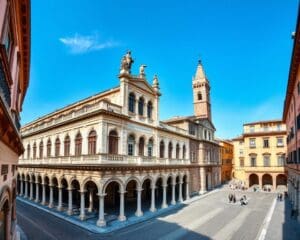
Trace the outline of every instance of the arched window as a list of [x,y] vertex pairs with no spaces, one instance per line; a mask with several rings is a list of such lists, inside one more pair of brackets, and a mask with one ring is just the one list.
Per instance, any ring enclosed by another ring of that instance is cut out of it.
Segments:
[[186,157],[186,149],[185,145],[183,145],[182,154],[183,159],[187,158]]
[[152,119],[152,110],[153,108],[152,103],[150,100],[147,105],[147,117],[151,119]]
[[33,159],[36,159],[36,153],[37,147],[36,146],[36,142],[34,142],[33,147]]
[[151,157],[153,156],[153,139],[151,138],[148,143],[148,156]]
[[201,92],[198,92],[197,96],[198,98],[198,100],[202,100],[202,96]]
[[75,156],[80,156],[82,152],[82,138],[81,133],[77,133],[77,134],[75,138]]
[[70,156],[70,139],[69,135],[67,135],[64,140],[64,156]]
[[50,157],[51,155],[51,147],[52,143],[51,145],[51,141],[52,140],[48,139],[47,144],[47,157]]
[[109,140],[108,153],[111,154],[118,154],[118,135],[116,131],[115,130],[111,130],[113,131],[110,131],[109,136]]
[[55,157],[58,157],[60,154],[60,139],[57,137],[55,141]]
[[142,116],[143,116],[144,112],[144,98],[142,97],[139,98],[138,107],[138,114]]
[[160,158],[164,158],[164,154],[165,148],[164,141],[161,141],[160,144]]
[[176,149],[176,159],[179,159],[180,157],[179,158],[180,154],[180,147],[178,143],[177,142]]
[[128,104],[129,104],[128,108],[130,112],[134,113],[135,111],[135,95],[134,93],[130,93],[129,96],[129,100]]
[[97,134],[95,130],[93,130],[89,133],[88,140],[88,154],[93,155],[97,154],[96,153],[96,146]]
[[43,141],[41,141],[39,145],[39,158],[43,158]]
[[28,144],[27,147],[27,159],[30,159],[30,144]]
[[144,148],[145,142],[143,137],[142,136],[139,140],[139,156],[144,156]]
[[173,146],[171,142],[169,142],[168,149],[168,158],[171,159],[172,157]]
[[131,134],[128,138],[128,155],[133,156],[134,154],[135,137],[132,135]]

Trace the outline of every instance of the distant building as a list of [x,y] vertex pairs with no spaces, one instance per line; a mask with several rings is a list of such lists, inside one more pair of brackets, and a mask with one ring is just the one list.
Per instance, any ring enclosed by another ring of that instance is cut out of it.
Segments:
[[0,183],[0,239],[16,239],[16,182],[18,158],[22,154],[24,150],[19,132],[20,124],[20,114],[26,91],[28,87],[29,79],[30,49],[30,5],[29,0],[1,0],[0,3],[0,166],[1,170]]
[[221,182],[224,183],[225,183],[231,180],[232,179],[233,169],[233,145],[230,141],[224,140],[218,140],[219,142],[220,147],[221,163]]
[[155,76],[151,85],[147,82],[144,66],[141,66],[139,75],[131,75],[131,65],[134,61],[128,51],[121,61],[121,68],[119,76],[120,82],[119,86],[77,102],[40,118],[22,127],[23,142],[26,150],[19,162],[18,191],[20,195],[51,208],[55,207],[60,211],[65,211],[70,215],[78,215],[81,220],[85,220],[87,215],[94,214],[94,219],[98,226],[104,226],[116,216],[121,221],[125,221],[127,216],[133,212],[138,216],[143,215],[143,211],[155,211],[159,208],[165,208],[187,199],[193,194],[211,189],[220,184],[220,166],[219,147],[214,138],[215,129],[211,121],[209,93],[209,83],[205,76],[202,66],[199,62],[193,84],[195,112],[194,116],[174,118],[163,122],[159,120],[159,101],[161,96],[158,77]]
[[244,124],[243,128],[244,132],[241,136],[232,140],[234,145],[234,178],[243,181],[247,187],[251,187],[256,186],[262,189],[269,190],[267,189],[274,190],[279,189],[284,190],[286,185],[286,175],[284,167],[286,148],[286,125],[280,120],[274,120],[272,121],[263,121]]
[[293,205],[293,209],[297,212],[298,216],[298,220],[300,221],[300,132],[299,134],[300,126],[300,70],[299,65],[300,61],[299,57],[300,53],[300,18],[298,12],[298,17],[297,22],[296,31],[293,37],[294,39],[294,43],[290,66],[289,74],[284,105],[283,116],[283,120],[286,124],[287,128],[287,160],[286,167],[288,174],[288,189],[289,197]]

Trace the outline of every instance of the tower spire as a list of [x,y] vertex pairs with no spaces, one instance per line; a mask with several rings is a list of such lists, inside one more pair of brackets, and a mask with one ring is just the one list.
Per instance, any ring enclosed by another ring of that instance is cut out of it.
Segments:
[[193,93],[194,111],[194,115],[199,118],[206,118],[210,120],[211,122],[211,115],[210,94],[210,86],[203,67],[201,59],[199,59],[195,75],[193,78],[192,87],[193,85]]

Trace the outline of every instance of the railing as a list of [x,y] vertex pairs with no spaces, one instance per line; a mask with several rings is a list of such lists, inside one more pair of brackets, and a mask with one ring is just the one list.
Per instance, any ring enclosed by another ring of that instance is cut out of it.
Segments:
[[183,165],[190,164],[190,159],[172,159],[141,156],[115,155],[113,154],[98,154],[96,155],[91,155],[69,156],[47,157],[43,158],[33,159],[19,159],[19,164],[25,164],[40,165],[47,164],[51,165],[64,164],[70,165],[75,164],[83,165],[90,164],[122,164],[145,165]]
[[114,112],[120,114],[121,112],[121,107],[115,104],[109,102],[105,100],[101,100],[97,102],[92,104],[87,104],[76,110],[69,113],[66,113],[59,116],[53,117],[51,121],[41,123],[29,128],[26,128],[22,130],[22,135],[26,135],[39,130],[70,120],[86,114],[91,113],[98,110],[105,110],[110,112]]

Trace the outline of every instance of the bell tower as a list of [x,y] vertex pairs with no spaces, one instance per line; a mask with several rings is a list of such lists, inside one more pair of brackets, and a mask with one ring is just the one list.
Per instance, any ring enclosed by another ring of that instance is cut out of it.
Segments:
[[199,60],[195,76],[194,75],[192,83],[193,89],[193,93],[194,113],[195,117],[200,118],[208,118],[211,122],[211,114],[210,93],[210,87],[208,79],[207,79],[202,65],[201,60]]

